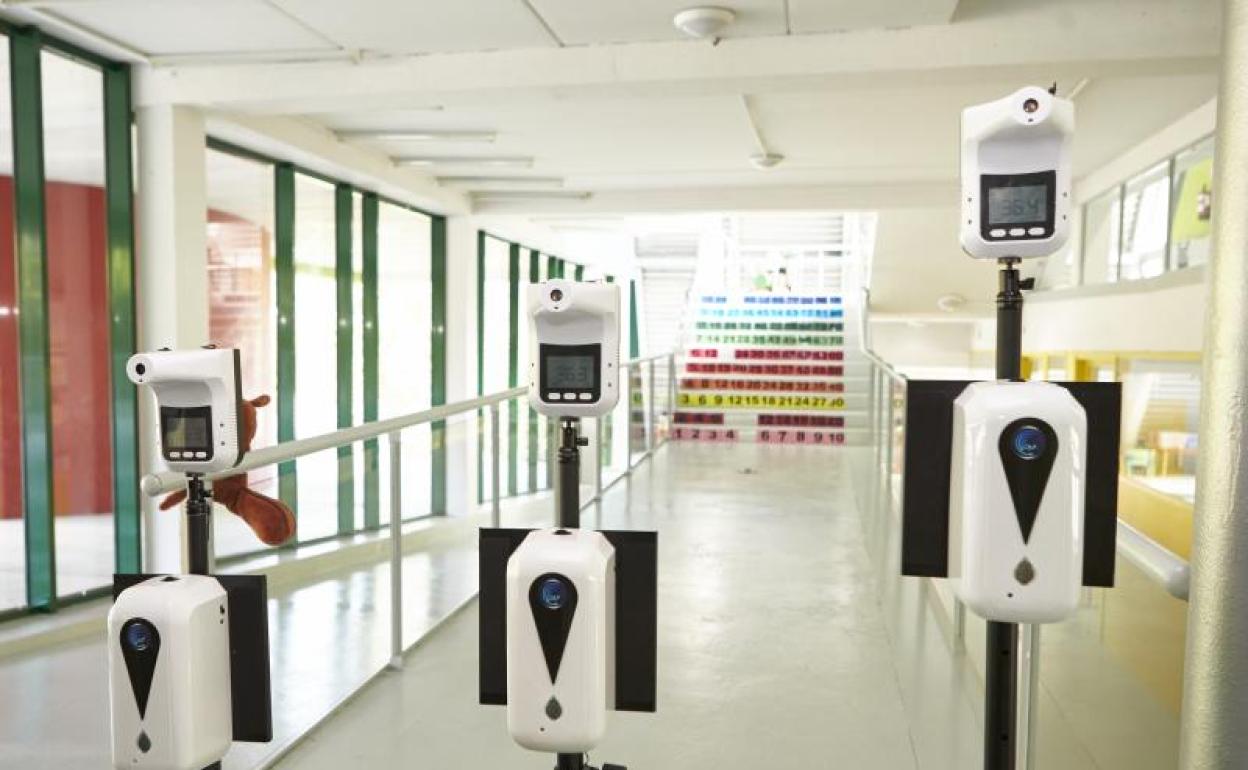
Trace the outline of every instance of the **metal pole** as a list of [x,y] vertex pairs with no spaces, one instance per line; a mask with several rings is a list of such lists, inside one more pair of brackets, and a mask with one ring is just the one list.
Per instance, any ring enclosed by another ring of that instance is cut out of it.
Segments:
[[388,433],[389,461],[390,507],[390,535],[391,555],[390,566],[391,588],[391,658],[389,666],[392,670],[401,670],[403,666],[403,648],[402,639],[403,625],[402,602],[402,499],[401,465],[402,457],[400,432]]
[[211,497],[205,488],[203,477],[198,474],[187,474],[187,497],[185,506],[187,521],[187,559],[189,573],[195,575],[208,575],[212,573],[213,567],[212,526],[212,506]]
[[894,413],[893,380],[884,372],[884,391],[886,400],[884,405],[885,423],[883,437],[885,443],[884,450],[884,476],[886,512],[892,516],[892,463],[894,451]]
[[[557,525],[561,528],[574,529],[580,527],[580,447],[588,444],[588,440],[580,435],[580,418],[562,417],[560,421],[560,444],[558,452],[558,486],[556,492],[556,509]],[[581,770],[586,767],[583,754],[557,754],[557,770]]]
[[595,472],[594,470],[595,499],[600,505],[603,497],[603,473],[602,469],[603,461],[603,429],[604,419],[597,416],[596,421],[595,448]]
[[[987,625],[985,664],[985,699],[984,766],[986,770],[1015,770],[1017,757],[1018,697],[1018,628],[1016,624],[989,621]],[[1023,300],[1016,258],[1000,259],[1000,290],[997,296],[996,376],[1001,380],[1019,380],[1021,372],[1021,331]]]
[[1022,625],[1020,659],[1019,708],[1017,758],[1018,765],[1025,770],[1035,770],[1035,728],[1038,711],[1039,691],[1040,640],[1041,626],[1037,624]]
[[491,465],[492,495],[491,526],[497,528],[501,526],[501,502],[500,498],[501,470],[501,410],[498,401],[490,404],[491,424]]
[[1224,0],[1222,62],[1216,141],[1212,256],[1206,272],[1209,289],[1205,322],[1196,507],[1194,521],[1179,766],[1184,770],[1226,770],[1243,767],[1248,753],[1248,583],[1248,457],[1244,419],[1248,396],[1248,175],[1248,20],[1248,0]]
[[668,369],[668,392],[669,390],[667,409],[667,440],[670,440],[674,431],[675,419],[675,415],[677,404],[677,376],[676,359],[675,354],[669,354],[667,359]]
[[867,433],[871,438],[871,447],[875,452],[875,482],[879,484],[880,476],[880,394],[879,371],[876,367],[874,361],[870,361],[871,383],[871,398],[867,404],[866,415]]
[[562,417],[560,421],[560,443],[558,451],[558,467],[556,497],[556,526],[563,528],[578,528],[580,524],[580,447],[588,443],[587,439],[580,436],[580,418]]
[[655,398],[656,393],[655,382],[655,362],[653,359],[648,362],[649,374],[648,393],[648,424],[646,436],[646,445],[648,454],[654,451],[655,445],[655,432],[657,425],[656,421]]

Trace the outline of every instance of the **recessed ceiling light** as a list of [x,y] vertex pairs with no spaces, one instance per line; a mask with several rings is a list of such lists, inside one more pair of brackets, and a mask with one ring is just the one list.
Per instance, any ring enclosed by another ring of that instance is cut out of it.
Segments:
[[434,141],[457,142],[493,142],[496,138],[496,132],[490,131],[419,130],[350,130],[337,132],[337,136],[344,141],[362,140],[367,141],[416,141],[425,142]]
[[428,167],[433,166],[484,166],[498,168],[530,168],[533,164],[533,157],[470,157],[430,156],[428,157],[403,157],[395,158],[394,162],[400,166]]
[[701,6],[686,9],[679,12],[674,16],[673,21],[676,28],[693,38],[718,40],[725,29],[735,21],[736,15],[732,10],[726,8],[713,6]]

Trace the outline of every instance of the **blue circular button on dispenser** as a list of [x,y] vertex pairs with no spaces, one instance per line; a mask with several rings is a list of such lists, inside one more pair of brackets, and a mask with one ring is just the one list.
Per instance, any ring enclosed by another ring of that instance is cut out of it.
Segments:
[[1047,438],[1041,429],[1033,425],[1024,425],[1016,429],[1011,439],[1011,447],[1016,456],[1024,460],[1034,460],[1043,455],[1047,446]]
[[561,609],[566,604],[568,593],[568,586],[561,578],[551,577],[544,580],[539,587],[539,601],[546,609],[553,610]]

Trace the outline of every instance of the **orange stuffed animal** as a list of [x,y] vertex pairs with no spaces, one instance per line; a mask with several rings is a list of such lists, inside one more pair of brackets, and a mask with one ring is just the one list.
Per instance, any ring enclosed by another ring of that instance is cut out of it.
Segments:
[[[245,521],[260,540],[270,546],[282,545],[295,534],[295,518],[291,509],[282,502],[249,489],[247,485],[247,474],[243,473],[219,479],[212,483],[212,493],[214,500]],[[257,430],[257,409],[271,403],[268,394],[243,402],[243,431],[240,437],[241,449],[249,451]],[[186,497],[185,490],[169,494],[160,504],[161,510],[167,510],[181,504]]]

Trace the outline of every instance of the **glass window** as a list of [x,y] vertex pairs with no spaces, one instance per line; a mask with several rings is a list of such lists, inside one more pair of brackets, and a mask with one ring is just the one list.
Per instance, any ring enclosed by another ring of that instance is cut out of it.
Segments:
[[1160,276],[1166,269],[1167,224],[1169,217],[1170,184],[1169,175],[1169,161],[1156,166],[1128,181],[1124,189],[1122,213],[1122,243],[1119,280],[1132,280]]
[[0,373],[0,443],[0,611],[25,606],[25,539],[23,513],[21,405],[18,378],[18,346],[16,276],[14,245],[12,127],[8,39],[0,34]]
[[1166,494],[1180,498],[1190,503],[1194,501],[1199,419],[1200,385],[1200,362],[1133,360],[1123,380],[1123,472]]
[[[431,407],[431,316],[432,294],[431,257],[431,217],[382,202],[379,206],[378,272],[379,292],[379,417],[384,420]],[[402,449],[404,486],[403,519],[426,515],[430,512],[431,490],[431,433],[427,425],[404,432]],[[383,446],[381,480],[381,521],[389,522],[388,455]]]
[[1174,205],[1172,209],[1170,236],[1171,244],[1170,268],[1175,269],[1203,264],[1208,261],[1211,243],[1211,222],[1213,185],[1214,139],[1211,137],[1175,156],[1173,187]]
[[[239,348],[244,398],[253,398],[265,394],[276,400],[276,302],[274,258],[274,177],[272,165],[209,149],[206,156],[207,244],[210,340],[221,346]],[[231,515],[214,516],[215,547],[218,557],[253,551],[262,547],[245,523]],[[257,411],[257,432],[252,448],[272,446],[277,440],[276,405],[272,404]],[[249,483],[255,490],[274,497],[278,495],[276,466],[250,472]]]
[[[484,293],[485,299],[483,328],[479,332],[483,337],[484,346],[483,367],[485,395],[509,389],[510,301],[510,256],[508,243],[488,236],[484,240]],[[503,402],[500,406],[501,437],[500,480],[501,494],[505,495],[510,487],[510,472],[511,464],[508,460],[509,444],[507,430],[512,402]],[[489,463],[489,448],[487,444],[485,459],[485,498],[489,499],[491,492],[491,481],[488,475]]]
[[1078,272],[1077,251],[1073,243],[1068,245],[1059,252],[1044,259],[1039,271],[1037,283],[1037,288],[1052,290],[1074,287],[1078,283]]
[[1084,284],[1098,284],[1117,281],[1120,226],[1120,188],[1115,188],[1092,200],[1085,206],[1083,224],[1083,252],[1084,256],[1083,279]]
[[104,142],[103,79],[100,70],[45,50],[41,55],[44,127],[46,232],[53,461],[53,481],[58,593],[63,597],[110,584],[114,568],[114,537],[110,365],[110,319],[106,261],[106,208],[104,194]]
[[[530,278],[533,261],[539,259],[537,253],[521,247],[520,256],[519,307],[517,329],[517,385],[528,384],[528,362],[529,328],[527,314],[524,310],[528,287],[532,282]],[[516,402],[518,420],[517,435],[517,479],[516,492],[523,493],[534,490],[530,487],[532,464],[536,458],[532,455],[536,450],[529,445],[534,437],[530,430],[531,421],[536,418],[536,414],[528,405],[527,399],[522,399]]]
[[[295,438],[305,438],[337,430],[336,318],[337,312],[335,265],[335,191],[333,186],[302,174],[296,174],[294,267],[295,277]],[[297,459],[299,538],[305,541],[337,534],[338,464],[336,453],[328,451]]]

